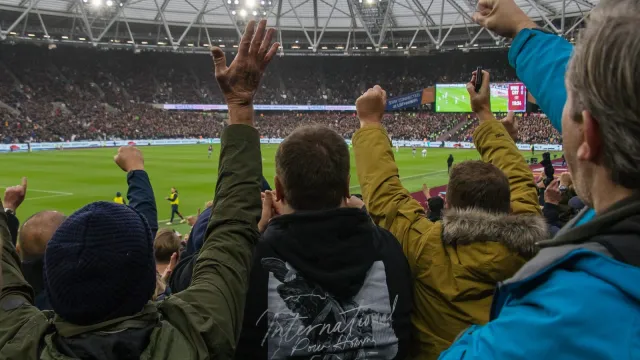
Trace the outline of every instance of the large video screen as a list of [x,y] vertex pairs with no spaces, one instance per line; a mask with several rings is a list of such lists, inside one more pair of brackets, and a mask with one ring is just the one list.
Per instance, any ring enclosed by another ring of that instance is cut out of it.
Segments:
[[[523,83],[490,83],[491,97],[491,109],[493,113],[510,111],[519,112],[526,112],[526,89]],[[436,112],[455,112],[457,113],[472,112],[468,93],[466,89],[466,84],[436,84],[436,100],[435,102]]]

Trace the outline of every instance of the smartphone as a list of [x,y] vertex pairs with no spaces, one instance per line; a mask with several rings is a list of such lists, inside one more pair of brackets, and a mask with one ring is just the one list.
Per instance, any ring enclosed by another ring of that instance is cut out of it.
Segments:
[[482,67],[477,67],[476,73],[475,90],[476,93],[479,93],[480,90],[482,85],[483,78]]

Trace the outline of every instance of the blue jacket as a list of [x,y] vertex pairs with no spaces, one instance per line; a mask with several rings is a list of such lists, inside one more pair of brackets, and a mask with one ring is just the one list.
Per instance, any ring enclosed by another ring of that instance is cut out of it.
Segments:
[[620,202],[585,225],[575,227],[570,223],[552,240],[540,243],[542,250],[512,278],[499,285],[492,307],[490,322],[484,326],[474,326],[467,329],[449,349],[441,354],[440,360],[467,359],[610,359],[621,360],[640,359],[640,276],[640,194]]
[[569,59],[574,47],[562,37],[539,30],[526,29],[519,32],[513,41],[508,56],[510,65],[515,69],[518,77],[526,86],[540,107],[549,118],[556,131],[562,133],[561,121],[563,108],[567,98],[567,94],[564,81],[564,77]]
[[156,202],[153,190],[147,173],[143,170],[134,170],[127,174],[128,189],[127,196],[129,202],[128,206],[140,212],[146,219],[151,229],[154,239],[158,229],[158,222]]

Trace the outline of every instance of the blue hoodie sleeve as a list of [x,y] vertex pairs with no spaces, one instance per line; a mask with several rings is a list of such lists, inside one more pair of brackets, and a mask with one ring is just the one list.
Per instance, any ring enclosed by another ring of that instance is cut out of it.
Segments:
[[129,206],[142,214],[147,220],[152,232],[154,239],[158,229],[158,223],[156,203],[154,193],[147,173],[142,170],[130,171],[127,175],[128,189],[127,197],[129,201]]
[[564,80],[567,65],[573,49],[572,45],[560,36],[537,29],[523,29],[513,40],[508,56],[510,64],[516,71],[518,77],[530,91],[540,107],[549,118],[554,128],[562,133],[561,123],[562,113],[567,96]]

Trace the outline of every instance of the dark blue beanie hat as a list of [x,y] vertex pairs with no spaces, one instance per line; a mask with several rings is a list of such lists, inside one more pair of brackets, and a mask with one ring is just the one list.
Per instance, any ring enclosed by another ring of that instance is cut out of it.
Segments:
[[142,215],[130,207],[108,202],[93,202],[77,211],[64,221],[47,244],[44,259],[44,284],[53,310],[65,320],[78,325],[89,325],[125,316],[131,316],[140,311],[151,298],[156,286],[156,271],[153,250],[153,239],[149,225]]

